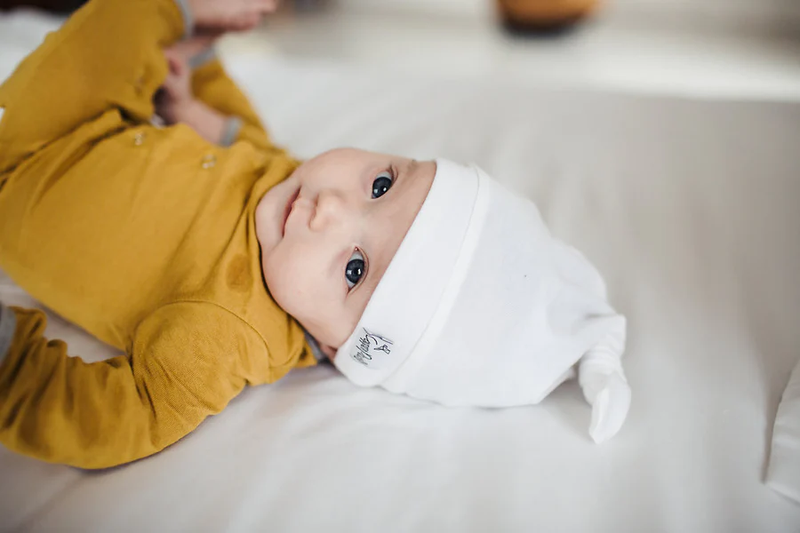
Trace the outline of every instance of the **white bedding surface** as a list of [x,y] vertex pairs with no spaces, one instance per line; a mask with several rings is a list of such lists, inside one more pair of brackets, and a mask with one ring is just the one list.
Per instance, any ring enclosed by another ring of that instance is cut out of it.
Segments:
[[[482,81],[426,80],[317,64],[290,65],[242,56],[230,60],[230,68],[256,102],[276,139],[304,157],[334,146],[350,145],[423,157],[442,156],[477,164],[536,201],[554,232],[584,251],[606,277],[613,303],[629,317],[629,341],[625,364],[634,395],[629,420],[617,437],[598,447],[586,435],[590,412],[574,382],[562,387],[540,406],[497,411],[442,408],[376,390],[357,389],[328,366],[294,372],[277,384],[248,390],[184,441],[151,458],[97,474],[41,463],[0,450],[0,531],[427,531],[800,532],[800,508],[763,484],[777,403],[800,352],[800,105],[696,101],[579,92],[559,92]],[[71,352],[93,360],[112,354],[110,350],[54,316],[47,334],[68,341]],[[9,72],[21,51],[36,44],[0,18],[0,77]],[[0,300],[7,304],[36,305],[11,280],[0,274]],[[50,24],[23,19],[37,29]]]

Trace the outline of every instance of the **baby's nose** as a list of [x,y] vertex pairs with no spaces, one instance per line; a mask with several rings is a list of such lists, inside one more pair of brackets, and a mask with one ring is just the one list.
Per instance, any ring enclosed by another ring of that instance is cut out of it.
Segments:
[[335,191],[322,191],[317,195],[316,209],[309,225],[313,231],[320,231],[332,225],[339,225],[345,220],[348,210],[347,202],[341,194]]

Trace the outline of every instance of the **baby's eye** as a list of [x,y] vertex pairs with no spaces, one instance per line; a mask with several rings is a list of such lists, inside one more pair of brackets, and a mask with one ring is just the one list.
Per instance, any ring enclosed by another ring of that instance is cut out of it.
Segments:
[[393,176],[391,172],[387,170],[380,173],[373,182],[372,189],[372,199],[376,199],[384,195],[391,187],[393,183]]
[[345,271],[345,278],[349,289],[353,289],[357,285],[364,275],[366,271],[364,257],[358,249],[355,249],[348,262]]

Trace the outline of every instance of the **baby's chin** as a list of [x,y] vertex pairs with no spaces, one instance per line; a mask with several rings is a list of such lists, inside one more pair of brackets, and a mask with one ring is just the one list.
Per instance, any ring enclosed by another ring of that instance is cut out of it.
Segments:
[[322,326],[298,319],[294,317],[305,331],[309,335],[316,341],[320,349],[328,358],[333,359],[338,349],[347,341],[355,327],[342,327],[334,328],[341,330],[337,333],[331,330],[332,328]]

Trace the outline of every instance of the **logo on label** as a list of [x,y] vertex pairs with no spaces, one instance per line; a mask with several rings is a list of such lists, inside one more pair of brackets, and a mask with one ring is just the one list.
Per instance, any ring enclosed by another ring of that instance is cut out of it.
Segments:
[[[362,328],[363,334],[359,336],[356,345],[356,351],[350,355],[355,361],[369,368],[380,368],[385,361],[385,355],[391,355],[393,342],[389,339],[368,331],[366,328]],[[378,352],[384,355],[382,357]]]

